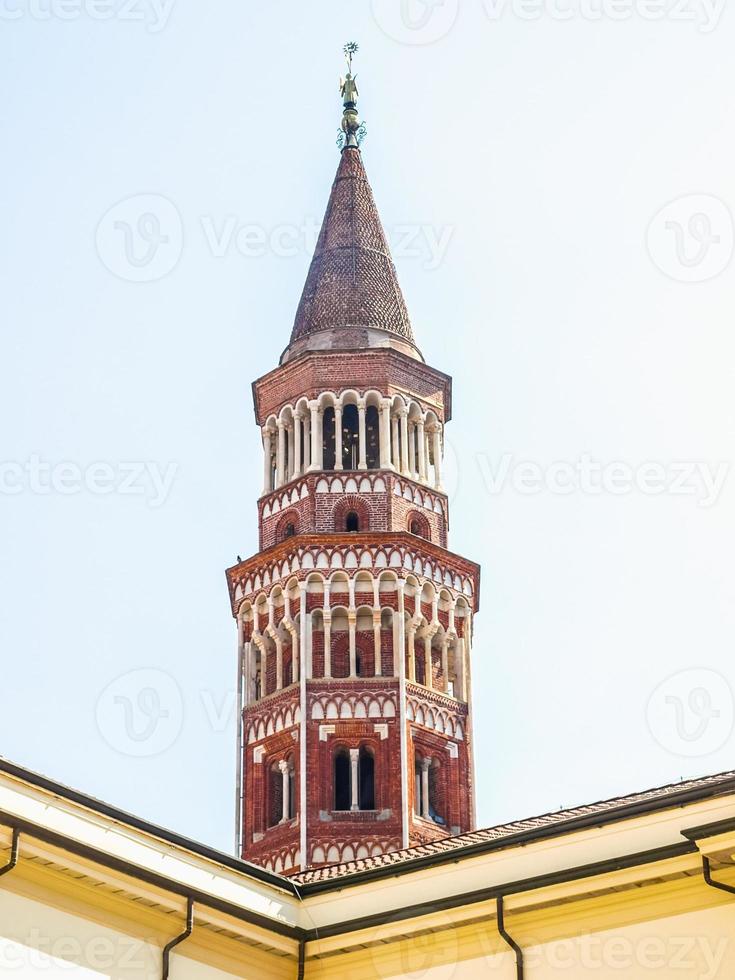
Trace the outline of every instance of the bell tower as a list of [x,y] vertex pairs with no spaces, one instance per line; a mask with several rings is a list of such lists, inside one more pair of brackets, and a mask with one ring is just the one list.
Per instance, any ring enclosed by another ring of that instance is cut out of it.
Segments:
[[472,622],[479,600],[479,566],[448,550],[448,500],[442,485],[443,432],[451,417],[451,378],[426,364],[417,344],[362,160],[357,86],[351,64],[357,45],[347,45],[348,73],[341,85],[344,106],[338,168],[290,338],[277,368],[253,383],[255,415],[263,443],[263,492],[258,502],[259,552],[226,571],[230,598],[238,633],[238,850],[245,859],[288,875],[311,867],[364,858],[471,830],[474,826],[470,662]]

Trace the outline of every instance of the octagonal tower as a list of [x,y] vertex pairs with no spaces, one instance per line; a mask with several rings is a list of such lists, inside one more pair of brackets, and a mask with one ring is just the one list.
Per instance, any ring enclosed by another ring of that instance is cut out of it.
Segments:
[[474,826],[470,676],[471,623],[479,601],[479,566],[447,550],[448,502],[442,483],[443,431],[451,416],[451,378],[426,364],[418,348],[357,143],[356,87],[344,83],[346,139],[290,340],[277,368],[253,384],[255,413],[264,448],[264,487],[258,504],[260,552],[226,571],[233,614],[238,626],[238,848],[243,858],[288,875],[310,867],[362,858],[471,830]]

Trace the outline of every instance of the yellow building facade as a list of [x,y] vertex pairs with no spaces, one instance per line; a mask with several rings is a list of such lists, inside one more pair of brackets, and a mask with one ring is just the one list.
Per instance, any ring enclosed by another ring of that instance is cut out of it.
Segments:
[[196,980],[201,977],[312,978],[459,980],[488,976],[534,980],[675,977],[714,980],[735,976],[735,772],[719,775],[439,841],[352,864],[314,870],[287,879],[154,826],[0,759],[0,971],[20,978],[41,977]]

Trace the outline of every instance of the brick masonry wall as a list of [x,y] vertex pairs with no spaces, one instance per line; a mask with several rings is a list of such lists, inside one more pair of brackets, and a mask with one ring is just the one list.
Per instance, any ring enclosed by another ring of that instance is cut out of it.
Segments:
[[[388,471],[370,471],[368,475],[373,478],[379,474],[386,486],[385,492],[363,492],[349,493],[315,492],[323,476],[310,475],[297,480],[262,498],[259,502],[260,549],[265,550],[284,540],[287,526],[292,524],[295,535],[343,532],[346,514],[353,509],[361,516],[360,530],[377,532],[394,531],[408,531],[413,517],[425,524],[428,532],[427,539],[442,547],[447,547],[447,502],[445,496]],[[394,492],[396,484],[419,493],[431,503],[430,507],[417,505],[414,500],[408,500]],[[338,476],[343,482],[352,477],[358,484],[366,476],[365,472],[326,474],[327,482]],[[284,507],[280,504],[284,498],[293,496],[294,488],[299,499],[291,501]],[[434,508],[434,501],[439,503],[443,512],[438,514]],[[300,489],[306,485],[308,495],[302,498]],[[275,513],[270,512],[277,501],[279,506]]]
[[277,415],[285,405],[294,405],[302,398],[313,399],[324,391],[332,391],[338,394],[345,390],[356,390],[362,393],[371,390],[379,390],[384,397],[392,397],[397,394],[409,395],[425,409],[433,409],[442,423],[448,420],[451,403],[451,378],[411,357],[389,349],[365,351],[331,352],[305,354],[259,379],[253,386],[257,423],[262,426],[270,415]]
[[[339,854],[338,860],[344,860],[344,850],[350,847],[355,855],[361,846],[371,853],[377,846],[382,850],[401,841],[401,789],[400,738],[397,718],[375,718],[368,719],[309,721],[307,725],[307,757],[310,761],[310,777],[307,783],[307,823],[310,864],[315,847],[324,849],[325,864],[330,847],[336,846]],[[374,754],[375,809],[367,812],[335,811],[334,758],[339,749],[355,749],[361,746],[369,748]],[[371,691],[370,683],[358,682],[359,691]],[[376,726],[384,726],[388,737],[376,732]],[[373,689],[382,693],[387,690],[384,682]],[[396,694],[397,685],[390,685]]]
[[[457,758],[453,758],[448,747],[449,739],[418,725],[410,724],[408,741],[409,771],[412,775],[409,781],[410,820],[409,827],[409,838],[412,845],[445,836],[454,832],[464,832],[470,828],[471,815],[470,808],[470,765],[467,741],[452,743],[458,746]],[[439,761],[436,782],[438,791],[437,802],[444,808],[437,811],[445,820],[445,826],[438,825],[417,816],[417,804],[415,790],[415,761],[417,754],[424,757],[430,757]]]

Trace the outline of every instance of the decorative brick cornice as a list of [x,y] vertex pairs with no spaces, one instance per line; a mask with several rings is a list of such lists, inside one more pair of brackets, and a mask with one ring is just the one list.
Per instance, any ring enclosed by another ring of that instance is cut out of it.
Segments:
[[406,688],[407,696],[414,699],[418,702],[436,705],[450,711],[462,716],[466,716],[468,712],[467,705],[438,691],[419,685],[407,681]]
[[[226,570],[232,613],[235,617],[241,597],[235,597],[239,585],[243,590],[248,577],[257,575],[270,566],[277,568],[287,562],[289,569],[287,576],[277,575],[280,582],[294,577],[302,579],[315,572],[320,572],[328,578],[335,570],[343,571],[349,576],[365,571],[364,567],[347,568],[331,564],[324,568],[314,564],[294,569],[293,559],[310,549],[329,554],[335,549],[346,550],[363,549],[386,550],[405,549],[418,560],[435,562],[472,582],[472,594],[467,597],[476,612],[479,607],[480,568],[478,564],[407,532],[390,531],[361,534],[309,534],[293,536]],[[411,573],[423,578],[423,573],[401,567],[382,569],[392,571],[401,579]],[[263,590],[262,586],[244,594],[254,594]]]

